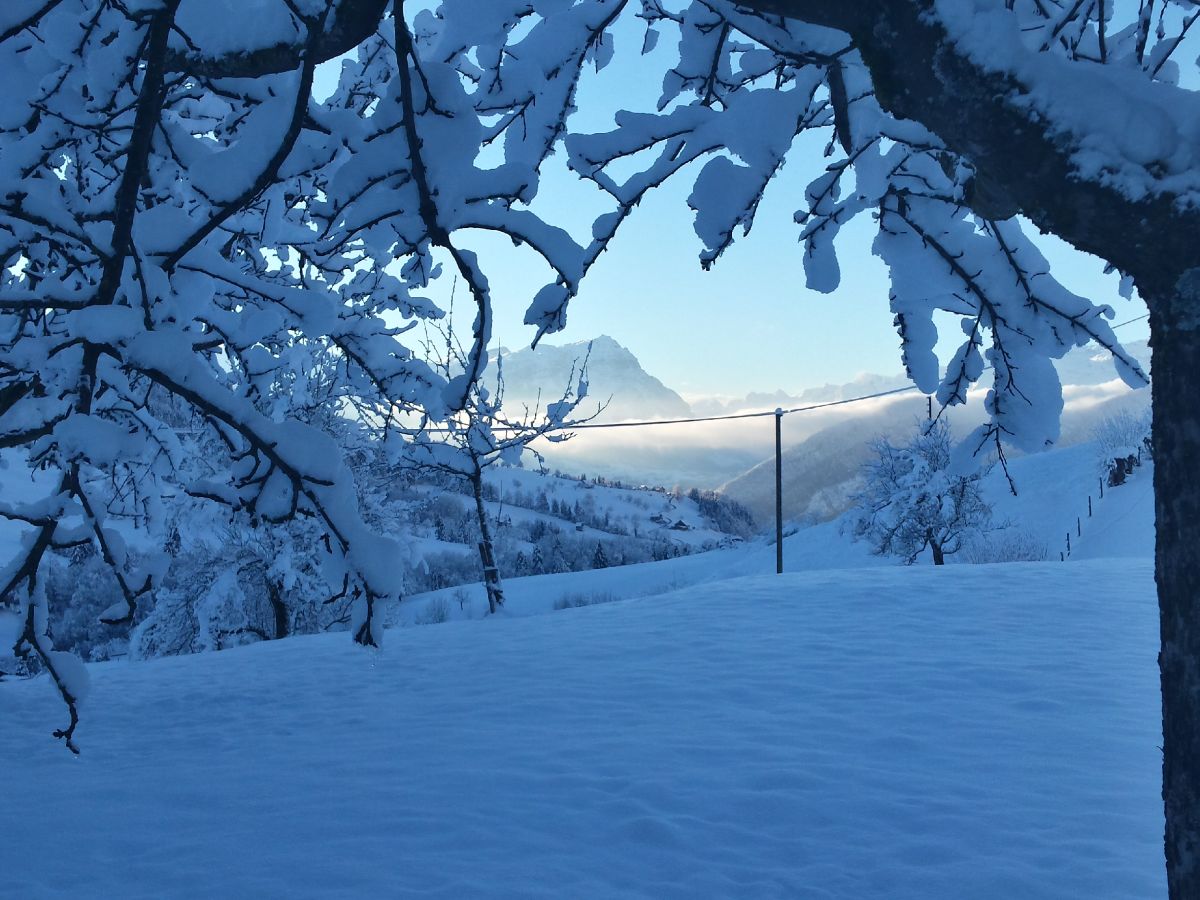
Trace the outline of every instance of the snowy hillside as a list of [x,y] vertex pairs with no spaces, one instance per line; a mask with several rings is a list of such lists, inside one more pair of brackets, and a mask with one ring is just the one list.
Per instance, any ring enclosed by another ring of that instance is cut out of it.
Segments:
[[[64,715],[46,679],[0,682],[0,758],[9,761],[5,790],[23,817],[0,844],[3,897],[305,896],[679,898],[1141,898],[1162,893],[1159,727],[1150,468],[1093,502],[1069,562],[900,567],[872,555],[830,523],[797,530],[785,540],[785,576],[772,576],[776,548],[760,539],[720,550],[638,565],[508,579],[505,613],[482,619],[482,592],[444,590],[401,603],[381,653],[355,648],[344,633],[302,637],[153,662],[93,664],[77,760],[47,734]],[[1016,498],[993,475],[986,486],[999,515],[1050,546],[1096,491],[1094,448],[1078,447],[1015,460]],[[610,514],[647,515],[643,500],[669,502],[658,492],[623,491],[559,479],[561,496],[604,496]],[[506,470],[506,496],[543,487],[535,473]],[[696,512],[673,498],[681,520]]]
[[[569,572],[665,559],[731,545],[754,533],[750,515],[726,498],[694,491],[684,494],[644,485],[634,486],[504,465],[487,468],[482,488],[498,566],[505,577]],[[402,526],[391,525],[397,538],[412,547],[413,563],[408,579],[409,593],[479,581],[478,514],[465,482],[419,481],[395,495],[407,518]]]
[[[983,479],[983,494],[994,509],[994,524],[1001,526],[965,552],[947,558],[956,569],[977,561],[999,561],[1015,547],[1036,558],[1055,562],[1066,548],[1066,534],[1071,533],[1071,561],[1109,557],[1153,559],[1154,520],[1151,464],[1138,469],[1122,487],[1108,488],[1100,499],[1096,446],[1087,444],[1011,460],[1009,469],[1018,492],[1014,496],[1001,468],[995,468]],[[609,568],[599,571],[506,579],[507,615],[543,614],[566,605],[586,605],[649,596],[739,576],[771,573],[775,568],[775,546],[765,535],[733,547],[651,563]],[[784,543],[786,572],[851,569],[897,565],[894,559],[872,555],[867,544],[854,541],[841,518],[807,527],[789,522]],[[401,625],[480,617],[487,606],[481,584],[411,596],[394,611],[392,621]],[[927,553],[917,565],[930,565]],[[1088,515],[1088,496],[1092,497],[1092,516]]]
[[[901,395],[872,405],[868,412],[848,414],[802,441],[783,450],[784,515],[789,519],[811,518],[818,521],[832,518],[844,510],[847,493],[846,483],[854,480],[870,455],[869,441],[880,436],[895,436],[911,429],[913,422],[925,412],[925,399],[918,395]],[[745,506],[764,524],[770,521],[775,511],[775,461],[773,455],[719,487],[719,491]]]
[[[1101,499],[1096,445],[1085,444],[1012,460],[1009,466],[1019,493],[1013,497],[1000,470],[993,470],[985,481],[985,495],[993,505],[997,522],[1011,522],[1010,531],[1022,533],[1045,545],[1048,558],[1057,560],[1066,547],[1066,535],[1071,534],[1071,560],[1116,557],[1154,558],[1153,465],[1140,466],[1124,485],[1105,489]],[[1092,516],[1088,512],[1088,497],[1092,497]]]

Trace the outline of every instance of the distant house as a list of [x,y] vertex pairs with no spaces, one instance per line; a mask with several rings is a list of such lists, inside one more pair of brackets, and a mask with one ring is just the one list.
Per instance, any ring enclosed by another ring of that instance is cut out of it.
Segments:
[[665,526],[671,524],[669,519],[660,513],[661,514],[656,514],[650,517],[650,521],[656,524]]
[[671,530],[681,531],[685,531],[690,530],[690,526],[687,523],[680,519],[670,526]]

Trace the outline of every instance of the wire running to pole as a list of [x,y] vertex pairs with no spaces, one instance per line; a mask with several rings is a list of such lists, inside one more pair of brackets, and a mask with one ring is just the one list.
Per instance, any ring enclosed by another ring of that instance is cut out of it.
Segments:
[[[913,384],[904,387],[838,400],[779,410],[771,410],[702,417],[650,420],[640,420],[616,422],[584,422],[576,424],[564,424],[563,431],[574,431],[588,429],[623,428],[656,426],[738,420],[800,413],[844,405],[906,393],[914,392],[919,389]],[[1148,313],[1110,327],[1116,329],[1149,318]],[[451,429],[443,428],[425,428],[425,433],[448,433]],[[492,430],[497,431],[514,430],[503,426],[497,426]],[[988,366],[982,371],[986,371],[992,367]]]
[[904,387],[851,398],[780,410],[775,410],[704,417],[607,423],[584,423],[568,426],[566,430],[647,426],[695,423],[776,416],[809,411],[836,406],[903,393],[912,392],[918,390],[914,384]]

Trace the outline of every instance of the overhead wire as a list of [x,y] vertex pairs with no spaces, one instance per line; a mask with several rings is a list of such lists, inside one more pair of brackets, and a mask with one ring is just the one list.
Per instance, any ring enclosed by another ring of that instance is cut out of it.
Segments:
[[[903,387],[842,399],[789,408],[708,416],[650,420],[635,420],[615,422],[595,422],[563,423],[563,431],[573,431],[588,429],[627,428],[700,423],[780,416],[851,404],[896,395],[918,391],[916,384]],[[1111,326],[1114,330],[1149,318],[1148,313]],[[425,428],[425,433],[447,433],[450,429],[444,428]],[[510,431],[518,429],[506,426],[494,426],[494,431]]]
[[[703,417],[651,420],[639,420],[609,423],[588,422],[567,426],[567,430],[633,427],[699,423],[764,417],[806,412],[917,391],[917,385],[909,385],[904,387],[848,398],[789,408]],[[1148,318],[1150,314],[1144,314],[1112,326],[1113,330]]]

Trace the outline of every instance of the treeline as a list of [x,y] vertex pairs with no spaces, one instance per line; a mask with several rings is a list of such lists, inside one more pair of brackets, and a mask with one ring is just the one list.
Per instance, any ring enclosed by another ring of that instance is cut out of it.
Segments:
[[[170,566],[157,575],[157,589],[142,598],[131,626],[103,624],[104,611],[122,602],[122,592],[111,570],[90,543],[52,554],[43,583],[55,645],[91,661],[125,657],[145,658],[201,652],[289,636],[347,628],[350,618],[350,599],[329,590],[338,581],[320,547],[321,532],[311,520],[301,518],[271,528],[244,515],[230,515],[203,501],[181,495],[172,502],[166,545]],[[485,495],[499,511],[494,523],[497,564],[505,577],[573,572],[663,560],[711,548],[754,532],[750,513],[734,502],[711,492],[646,489],[646,498],[630,498],[637,512],[623,513],[605,502],[606,488],[632,490],[600,478],[589,481],[598,491],[578,498],[563,498],[551,486],[501,489],[485,483]],[[348,454],[364,515],[371,524],[414,545],[410,558],[396,561],[406,569],[407,594],[479,582],[478,522],[466,499],[468,487],[463,480],[441,474],[397,472],[369,442],[357,442]],[[675,503],[688,497],[723,540],[683,542],[651,518],[664,496]],[[32,667],[0,648],[0,676],[29,673]],[[459,546],[420,550],[421,537]],[[549,477],[577,483],[587,479],[556,473]]]

